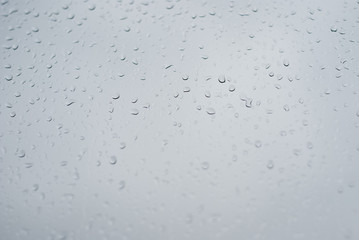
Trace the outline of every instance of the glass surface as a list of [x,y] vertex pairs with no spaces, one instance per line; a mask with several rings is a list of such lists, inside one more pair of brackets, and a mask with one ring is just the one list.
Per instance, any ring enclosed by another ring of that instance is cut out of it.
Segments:
[[194,0],[108,0],[100,1],[0,0],[0,240],[7,240],[142,240],[224,239],[237,240],[321,240],[359,239],[359,1],[343,0],[260,1]]

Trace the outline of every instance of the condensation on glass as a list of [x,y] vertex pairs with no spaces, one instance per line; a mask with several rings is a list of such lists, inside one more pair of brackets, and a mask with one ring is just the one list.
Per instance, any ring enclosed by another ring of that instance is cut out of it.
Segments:
[[272,1],[113,0],[99,1],[0,0],[0,240],[43,239],[56,240],[195,239],[319,240],[359,239],[359,1],[284,0]]

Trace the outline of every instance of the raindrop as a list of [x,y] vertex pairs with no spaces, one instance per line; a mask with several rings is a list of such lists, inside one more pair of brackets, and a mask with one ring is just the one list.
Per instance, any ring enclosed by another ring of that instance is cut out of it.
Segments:
[[3,77],[6,79],[4,80],[10,81],[14,78],[13,77],[12,75],[7,75]]
[[220,75],[218,78],[218,81],[221,83],[225,83],[226,81],[226,79],[224,75]]
[[24,158],[26,154],[24,150],[19,150],[17,154],[18,157],[20,158]]
[[121,142],[119,145],[120,149],[122,149],[126,148],[126,143],[125,142]]
[[331,32],[337,32],[337,28],[333,26],[330,28]]
[[253,100],[249,98],[245,99],[245,106],[248,108],[252,108],[252,102]]
[[112,99],[116,100],[120,98],[120,95],[118,94],[116,94],[112,96]]
[[110,164],[115,165],[117,162],[117,157],[115,156],[111,156],[110,159]]
[[32,168],[33,167],[33,163],[28,162],[26,163],[25,164],[25,168]]
[[214,109],[212,108],[207,108],[206,112],[208,113],[206,114],[213,115],[216,113]]
[[183,74],[182,79],[186,81],[187,79],[188,81],[189,77],[188,75],[184,75]]
[[290,66],[289,65],[289,61],[286,59],[284,60],[283,61],[283,65],[286,67]]
[[138,99],[137,97],[136,97],[132,99],[131,102],[132,103],[137,103]]
[[271,160],[270,159],[267,163],[266,167],[271,170],[272,168],[273,170],[274,164],[272,160]]
[[76,102],[73,100],[68,100],[65,104],[67,105],[65,106],[70,106]]
[[212,97],[211,96],[211,93],[208,91],[205,92],[205,97],[208,98]]
[[185,87],[183,90],[183,92],[187,93],[190,92],[191,89],[189,87]]
[[201,163],[201,167],[204,171],[205,170],[209,169],[209,163],[206,161],[205,161]]
[[34,184],[32,187],[32,188],[33,191],[37,191],[39,189],[39,185],[38,184]]
[[134,115],[138,115],[139,114],[139,110],[135,108],[131,109],[131,114]]
[[123,180],[122,179],[119,183],[119,189],[120,191],[124,189],[126,185],[126,182]]
[[262,146],[262,142],[260,140],[256,140],[258,141],[255,141],[255,145],[258,149],[259,148]]
[[91,12],[92,11],[96,9],[96,5],[95,4],[91,4],[88,8]]

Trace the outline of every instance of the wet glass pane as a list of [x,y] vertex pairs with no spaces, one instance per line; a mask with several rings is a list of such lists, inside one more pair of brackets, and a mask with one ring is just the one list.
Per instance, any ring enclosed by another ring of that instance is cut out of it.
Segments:
[[317,240],[359,239],[359,1],[280,0],[276,1],[112,0],[100,1],[0,0],[0,239],[9,240],[37,239],[62,240],[198,239]]

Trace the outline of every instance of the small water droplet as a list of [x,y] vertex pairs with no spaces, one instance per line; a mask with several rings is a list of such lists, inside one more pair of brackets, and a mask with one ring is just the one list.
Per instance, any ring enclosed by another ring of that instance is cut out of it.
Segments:
[[271,160],[269,160],[266,166],[268,169],[273,169],[274,165],[273,161]]
[[220,75],[218,78],[218,81],[221,83],[225,83],[226,81],[226,79],[224,75]]
[[139,110],[134,108],[135,109],[131,109],[131,114],[134,115],[138,115],[139,114]]
[[39,189],[39,185],[38,184],[34,184],[32,187],[32,188],[33,191],[37,191]]
[[206,114],[213,115],[216,113],[214,109],[212,108],[207,108],[206,112],[208,113]]
[[245,106],[248,108],[252,108],[252,102],[253,100],[249,98],[245,99]]
[[6,79],[4,80],[10,81],[14,78],[13,77],[12,75],[7,75],[3,77]]
[[183,90],[183,92],[187,93],[190,92],[191,89],[189,87],[185,87]]
[[209,169],[209,163],[205,161],[201,163],[201,167],[204,171],[205,170]]
[[124,189],[126,185],[126,182],[123,180],[122,179],[119,183],[119,189],[120,191]]
[[20,158],[24,158],[26,154],[27,153],[23,150],[19,150],[17,154],[18,157]]
[[120,95],[118,94],[114,94],[112,97],[112,99],[116,100],[120,98]]
[[68,100],[65,104],[67,105],[65,106],[70,106],[76,102],[73,100]]
[[208,91],[205,92],[205,97],[210,98],[211,97],[211,93]]
[[286,59],[283,60],[283,65],[286,67],[290,66],[289,65],[289,61]]
[[115,156],[111,156],[110,160],[110,164],[115,165],[117,162],[117,157]]
[[125,142],[121,142],[119,145],[120,149],[122,149],[126,148],[126,143]]
[[29,168],[33,167],[33,163],[28,162],[26,163],[25,164],[25,168]]
[[96,9],[96,5],[94,4],[91,5],[87,8],[91,11],[92,11]]
[[136,97],[131,100],[132,103],[136,103],[138,100],[138,98]]
[[255,141],[255,145],[258,149],[259,148],[262,146],[262,142],[260,140],[256,140],[258,141]]

